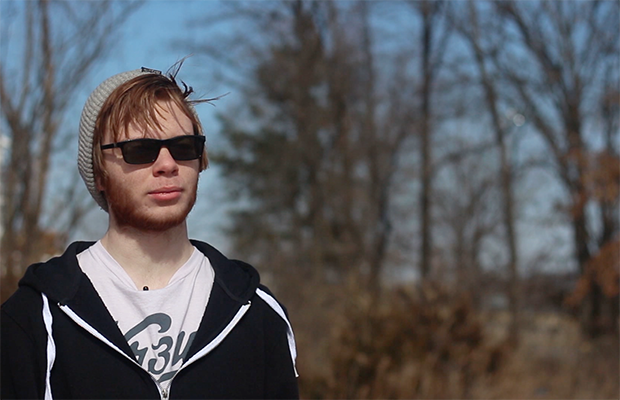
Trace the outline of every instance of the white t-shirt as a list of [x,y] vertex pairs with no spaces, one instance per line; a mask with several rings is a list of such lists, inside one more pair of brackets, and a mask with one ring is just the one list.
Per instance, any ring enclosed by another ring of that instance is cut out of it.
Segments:
[[214,279],[214,271],[207,257],[196,249],[185,264],[179,268],[164,288],[146,291],[138,289],[131,278],[99,241],[77,256],[80,267],[89,278],[132,349],[138,363],[161,384],[167,385],[174,374],[180,367],[199,326],[210,295]]

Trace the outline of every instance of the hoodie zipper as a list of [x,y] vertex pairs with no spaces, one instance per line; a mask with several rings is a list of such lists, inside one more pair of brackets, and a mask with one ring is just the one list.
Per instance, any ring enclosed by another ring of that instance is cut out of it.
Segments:
[[[171,385],[173,380],[181,370],[208,354],[222,342],[234,328],[249,309],[252,301],[249,301],[241,307],[228,325],[209,343],[194,355],[178,369],[170,380],[166,388],[162,387],[150,373],[150,375],[160,394],[161,400],[168,400]],[[72,310],[68,306],[58,303],[59,308],[73,320],[77,324],[91,334],[115,350],[126,358],[133,362],[142,369],[135,359],[130,357],[89,324],[80,317]]]

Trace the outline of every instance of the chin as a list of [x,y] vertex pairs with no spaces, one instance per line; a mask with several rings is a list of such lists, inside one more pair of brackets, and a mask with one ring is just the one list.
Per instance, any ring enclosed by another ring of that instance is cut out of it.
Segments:
[[142,213],[136,210],[132,210],[120,209],[111,207],[110,211],[113,215],[117,225],[121,228],[132,228],[143,231],[158,232],[162,232],[177,227],[185,222],[191,208],[191,205],[182,210],[176,210],[169,212],[173,210],[160,210],[168,212],[154,213]]
[[185,223],[187,217],[187,213],[177,216],[171,216],[159,218],[144,218],[139,220],[134,223],[133,227],[144,231],[159,232],[167,231],[180,225]]
[[196,200],[196,192],[194,191],[193,196],[183,202],[167,206],[151,206],[137,207],[124,199],[116,199],[112,198],[108,201],[110,214],[114,216],[114,220],[119,228],[133,228],[141,231],[150,232],[163,232],[176,227],[184,223]]

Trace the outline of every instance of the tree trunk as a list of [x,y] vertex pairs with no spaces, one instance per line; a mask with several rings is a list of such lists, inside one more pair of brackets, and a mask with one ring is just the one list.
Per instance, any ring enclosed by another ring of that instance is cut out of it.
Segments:
[[422,53],[421,62],[422,78],[420,114],[421,121],[420,128],[421,181],[420,204],[421,241],[420,268],[422,279],[426,279],[430,273],[432,258],[431,206],[432,184],[431,113],[431,88],[433,77],[433,72],[431,64],[431,50],[433,35],[432,15],[434,6],[431,2],[425,1],[421,4],[422,24]]

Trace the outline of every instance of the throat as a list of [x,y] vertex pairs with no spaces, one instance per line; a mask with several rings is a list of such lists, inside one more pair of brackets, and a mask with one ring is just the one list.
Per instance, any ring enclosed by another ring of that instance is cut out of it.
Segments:
[[111,229],[100,241],[112,257],[127,273],[135,285],[136,290],[149,291],[165,288],[178,269],[182,267],[190,258],[195,249],[187,238],[186,233],[179,239],[165,235],[167,240],[166,244],[161,243],[161,237],[157,237],[156,240],[147,240],[154,238],[150,237],[145,238],[138,235],[129,235]]

